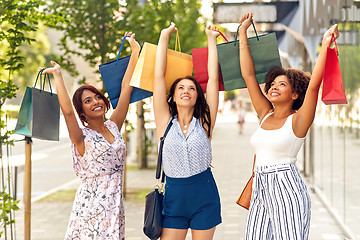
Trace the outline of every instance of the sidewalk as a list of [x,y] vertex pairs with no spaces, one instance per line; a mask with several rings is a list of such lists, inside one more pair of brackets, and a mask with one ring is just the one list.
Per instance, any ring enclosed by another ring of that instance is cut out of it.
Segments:
[[[231,116],[218,116],[218,121],[214,130],[212,143],[213,153],[213,173],[218,186],[221,198],[223,223],[218,226],[214,238],[216,240],[232,240],[243,239],[244,230],[247,211],[236,204],[235,202],[250,176],[253,158],[253,151],[250,145],[249,140],[251,135],[257,127],[257,123],[253,122],[246,122],[244,125],[244,131],[242,135],[238,134],[237,125]],[[63,201],[52,202],[46,201],[38,201],[32,204],[32,240],[60,240],[64,237],[72,205],[72,201],[64,199]],[[312,200],[312,213],[310,235],[309,239],[314,240],[344,240],[345,236],[322,204],[317,196],[310,192]],[[144,208],[144,203],[140,202],[133,202],[125,201],[126,223],[126,240],[138,240],[147,239],[143,233],[142,228]],[[154,170],[129,170],[127,173],[127,187],[130,190],[143,189],[150,189],[155,185]],[[16,213],[16,230],[17,239],[23,239],[23,209],[19,209]],[[68,189],[72,190],[76,189],[79,184],[79,179],[68,186]],[[187,239],[191,239],[189,232]]]

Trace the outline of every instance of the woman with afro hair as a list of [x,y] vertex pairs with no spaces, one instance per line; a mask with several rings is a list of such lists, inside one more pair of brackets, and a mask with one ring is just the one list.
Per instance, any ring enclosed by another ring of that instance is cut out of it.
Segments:
[[293,240],[308,239],[310,220],[310,198],[306,187],[296,167],[297,154],[314,119],[318,97],[319,88],[323,77],[327,48],[330,43],[333,34],[336,39],[339,35],[336,24],[325,32],[318,60],[311,76],[303,71],[295,69],[285,69],[281,67],[274,68],[268,72],[265,82],[265,97],[257,82],[253,62],[247,41],[247,30],[250,25],[253,17],[252,13],[247,13],[240,19],[239,36],[239,44],[240,64],[242,75],[246,83],[252,103],[261,121],[259,126],[250,139],[256,155],[252,193],[245,231],[245,239],[260,239]]

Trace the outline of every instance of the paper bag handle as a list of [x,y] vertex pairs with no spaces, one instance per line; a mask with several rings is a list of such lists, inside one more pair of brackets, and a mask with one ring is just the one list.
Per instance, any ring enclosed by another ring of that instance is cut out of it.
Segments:
[[334,33],[333,35],[332,33],[331,40],[328,47],[330,48],[330,47],[332,43],[333,42],[334,42],[334,46],[337,56],[339,55],[338,49],[337,46],[335,39]]
[[177,49],[177,45],[179,48],[179,52],[181,52],[180,40],[178,30],[176,30],[176,37],[175,48],[175,52]]
[[52,96],[52,90],[50,81],[50,77],[49,74],[45,74],[44,77],[44,81],[42,81],[42,72],[46,69],[44,68],[40,70],[39,70],[34,86],[35,87],[36,87],[37,82],[40,77],[40,92],[44,90],[45,88],[46,77],[47,77],[49,84],[50,92]]
[[227,38],[225,37],[223,33],[218,30],[214,30],[217,32],[223,37],[226,42],[229,42]]
[[[240,29],[241,24],[240,24],[237,29],[234,43],[234,46],[236,46],[237,39],[238,35],[239,27]],[[259,38],[254,24],[252,20],[251,19],[251,23],[253,27],[254,31],[256,35],[257,40],[259,41]]]
[[125,41],[125,39],[129,37],[130,36],[125,36],[122,41],[119,51],[117,56],[115,65],[117,65],[120,55],[121,51],[122,51],[123,45]]

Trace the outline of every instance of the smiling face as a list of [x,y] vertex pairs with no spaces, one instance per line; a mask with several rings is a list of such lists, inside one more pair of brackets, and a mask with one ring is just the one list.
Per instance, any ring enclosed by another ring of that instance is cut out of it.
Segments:
[[105,114],[107,109],[106,105],[104,101],[99,94],[97,94],[87,89],[85,89],[82,94],[81,96],[83,112],[87,119],[94,117],[98,117],[102,116],[102,118]]
[[292,87],[288,79],[285,75],[279,75],[271,82],[270,87],[268,91],[268,97],[269,101],[273,102],[286,101],[293,101],[297,99],[298,95],[292,91]]
[[198,95],[196,88],[196,87],[193,81],[188,79],[182,79],[182,80],[178,82],[175,88],[174,94],[173,99],[174,97],[174,101],[179,108],[179,106],[184,107],[194,107],[196,103]]

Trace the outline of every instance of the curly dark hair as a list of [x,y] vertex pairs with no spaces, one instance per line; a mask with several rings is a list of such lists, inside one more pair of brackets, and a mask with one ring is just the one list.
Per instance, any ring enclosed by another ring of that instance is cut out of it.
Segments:
[[288,79],[292,88],[292,91],[298,94],[298,98],[294,101],[292,108],[293,110],[297,110],[302,106],[308,86],[310,79],[310,74],[305,72],[301,70],[295,69],[290,68],[286,69],[282,67],[273,67],[267,74],[265,78],[265,93],[268,94],[268,92],[271,87],[271,83],[275,80],[275,78],[281,75],[285,75]]
[[204,128],[205,129],[207,129],[207,133],[208,137],[210,137],[211,129],[211,123],[210,110],[205,98],[204,94],[200,85],[193,76],[187,76],[185,77],[176,79],[174,83],[172,85],[170,89],[170,92],[167,97],[167,101],[169,106],[169,109],[171,116],[175,116],[178,114],[177,107],[176,103],[175,103],[173,98],[175,91],[177,85],[180,81],[185,79],[190,80],[195,84],[197,93],[197,98],[194,109],[194,114],[193,116],[201,121]]
[[84,90],[88,90],[100,96],[103,101],[105,102],[106,108],[105,112],[107,112],[110,108],[110,103],[108,99],[96,88],[90,85],[84,85],[80,87],[75,91],[75,92],[72,99],[75,109],[84,127],[87,122],[86,116],[85,118],[84,114],[84,111],[82,105],[82,94]]

